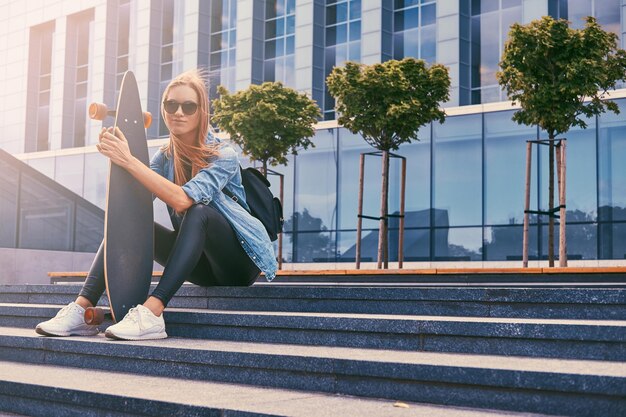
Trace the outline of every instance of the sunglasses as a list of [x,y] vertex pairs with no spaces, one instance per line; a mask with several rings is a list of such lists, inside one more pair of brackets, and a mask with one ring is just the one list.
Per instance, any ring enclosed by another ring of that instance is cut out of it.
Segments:
[[163,102],[163,106],[165,111],[169,114],[174,114],[178,111],[179,107],[182,108],[182,113],[188,116],[195,114],[198,108],[198,104],[190,101],[188,101],[181,103],[177,102],[173,100],[168,100]]

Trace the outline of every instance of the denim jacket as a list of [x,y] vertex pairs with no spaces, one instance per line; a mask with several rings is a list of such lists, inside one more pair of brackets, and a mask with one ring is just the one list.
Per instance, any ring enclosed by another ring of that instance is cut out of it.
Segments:
[[[182,187],[188,196],[197,204],[210,205],[216,209],[224,216],[234,229],[241,245],[250,258],[265,275],[266,279],[270,282],[276,276],[277,262],[273,246],[263,225],[259,220],[251,215],[245,197],[245,192],[243,187],[238,156],[236,152],[232,147],[210,134],[207,138],[207,143],[220,143],[220,156],[209,162],[209,166],[200,171]],[[173,182],[174,178],[174,165],[171,157],[159,149],[153,157],[150,163],[150,168],[160,175]],[[169,205],[167,208],[174,228],[178,229],[182,220]],[[226,188],[239,201],[237,202],[226,196],[221,189]]]

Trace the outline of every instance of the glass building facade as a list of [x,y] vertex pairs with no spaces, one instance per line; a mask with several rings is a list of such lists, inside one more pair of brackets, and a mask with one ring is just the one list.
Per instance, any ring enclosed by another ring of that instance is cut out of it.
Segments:
[[[449,115],[444,124],[434,123],[423,127],[418,133],[419,140],[402,146],[397,154],[407,158],[404,261],[428,262],[457,261],[520,261],[523,218],[526,140],[546,137],[537,128],[518,125],[510,119],[515,109],[485,112]],[[315,147],[290,158],[287,166],[275,167],[278,172],[285,174],[284,197],[285,222],[283,255],[285,262],[314,263],[353,262],[355,255],[359,161],[360,153],[373,151],[362,138],[336,125],[317,129],[313,140]],[[567,214],[568,256],[572,260],[624,259],[626,254],[626,172],[622,169],[626,156],[626,119],[620,115],[606,114],[587,121],[588,129],[574,129],[567,134],[568,178]],[[34,154],[22,156],[24,161],[69,189],[100,206],[104,206],[104,184],[99,178],[106,178],[107,164],[106,159],[92,149],[81,154],[44,157]],[[547,154],[544,149],[533,149],[531,208],[547,210]],[[380,157],[367,156],[364,183],[364,214],[377,217],[380,204]],[[531,216],[530,259],[545,259],[547,255],[547,217]],[[378,221],[364,219],[362,261],[376,261]],[[394,214],[399,211],[400,161],[392,158],[390,170],[389,211]],[[390,229],[390,260],[397,260],[398,223],[392,219]],[[156,218],[162,224],[171,226],[164,208],[157,205]],[[626,98],[616,100],[622,113],[626,113]],[[160,140],[150,146],[151,155],[165,142]],[[275,193],[278,189],[278,178],[270,177]]]
[[[31,167],[24,164],[4,151],[0,150],[0,220],[2,224],[0,231],[0,247],[7,248],[33,249],[80,252],[96,252],[103,238],[104,214],[102,210]],[[64,162],[60,159],[54,162]]]
[[[92,147],[101,124],[86,119],[84,104],[99,100],[113,107],[122,73],[128,68],[136,73],[144,106],[155,118],[148,132],[151,154],[164,143],[167,133],[159,112],[162,91],[174,75],[187,68],[204,67],[209,77],[211,99],[220,83],[233,92],[264,81],[280,81],[315,98],[324,114],[313,139],[316,146],[289,158],[289,164],[274,168],[285,175],[284,207],[286,220],[283,253],[285,262],[306,263],[354,262],[355,253],[359,154],[373,151],[362,138],[337,125],[333,98],[327,93],[324,80],[333,68],[350,60],[368,64],[411,56],[450,67],[451,99],[446,105],[447,121],[424,126],[418,133],[420,140],[402,146],[397,153],[407,159],[407,180],[404,259],[410,262],[517,262],[521,258],[526,140],[546,137],[538,128],[518,125],[510,119],[514,111],[494,78],[511,23],[526,23],[547,14],[572,21],[572,27],[582,27],[584,16],[595,16],[605,29],[617,33],[623,48],[626,31],[626,0],[398,0],[377,2],[357,0],[286,0],[186,2],[167,0],[62,1],[65,7],[48,8],[39,13],[13,0],[0,8],[0,59],[7,64],[0,70],[0,89],[5,92],[0,104],[0,124],[5,128],[0,147],[97,207],[104,207],[107,161]],[[590,119],[586,130],[576,128],[566,134],[568,146],[567,249],[571,260],[617,260],[626,258],[626,175],[621,167],[626,156],[626,89],[612,92],[623,112]],[[533,150],[532,209],[547,210],[547,150]],[[380,202],[380,157],[366,157],[364,213],[378,217]],[[547,217],[531,217],[530,259],[545,259],[547,252]],[[363,237],[363,261],[376,260],[378,222],[365,219]],[[399,212],[400,160],[391,159],[390,212]],[[398,222],[391,219],[390,258],[397,257]],[[156,204],[156,220],[170,225],[163,205]],[[1,215],[14,216],[7,204]],[[270,177],[277,194],[278,177]]]

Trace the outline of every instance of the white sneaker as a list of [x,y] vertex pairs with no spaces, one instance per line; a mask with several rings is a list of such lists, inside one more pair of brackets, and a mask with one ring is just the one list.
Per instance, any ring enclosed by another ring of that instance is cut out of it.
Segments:
[[86,336],[91,336],[100,333],[96,325],[89,325],[84,322],[84,317],[85,309],[74,302],[72,302],[64,307],[57,313],[55,317],[47,321],[38,324],[35,330],[37,334],[48,336],[69,336],[73,335]]
[[163,315],[158,317],[154,315],[150,309],[142,305],[139,305],[130,309],[122,321],[107,328],[104,335],[110,338],[124,340],[138,340],[161,339],[168,338],[165,329],[165,325]]

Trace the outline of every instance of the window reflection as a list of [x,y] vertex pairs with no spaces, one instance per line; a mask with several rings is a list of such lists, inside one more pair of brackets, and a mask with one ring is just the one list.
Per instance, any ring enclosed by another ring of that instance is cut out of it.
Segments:
[[[361,40],[361,0],[327,0],[325,10],[325,36],[326,42],[324,62],[324,79],[326,79],[335,66],[343,66],[347,60],[360,62]],[[334,108],[335,104],[333,97],[328,94],[327,87],[324,83],[324,91],[323,116],[324,120],[333,120],[335,116]]]
[[[484,147],[485,163],[485,223],[489,225],[523,224],[525,198],[526,154],[527,140],[536,139],[536,128],[523,125],[519,125],[511,120],[514,111],[485,113],[485,143]],[[531,188],[531,209],[536,209],[537,201],[537,169],[532,169]],[[532,167],[536,167],[537,163],[536,145],[533,145]]]
[[599,225],[600,241],[600,259],[626,259],[626,223],[602,223]]
[[[419,141],[415,140],[408,144],[403,144],[396,153],[406,157],[406,180],[405,203],[405,228],[420,227],[430,227],[430,167],[431,125],[427,124],[418,131]],[[390,212],[399,211],[401,168],[399,161],[393,160],[396,169],[390,171],[390,191],[394,191],[390,195]]]
[[307,263],[316,262],[335,262],[336,258],[335,233],[331,232],[314,232],[300,232],[296,234],[290,234],[286,237],[292,240],[293,247],[292,258],[292,262],[303,262]]
[[[582,260],[597,259],[597,224],[570,224],[568,218],[568,224],[566,225],[567,253],[568,260]],[[548,226],[541,226],[541,234],[542,244],[541,249],[542,255],[542,259],[547,259],[548,245]],[[554,250],[555,254],[555,258],[558,258],[559,244],[559,226],[555,224],[554,238],[555,246]]]
[[522,9],[520,0],[503,1],[499,0],[473,0],[471,6],[471,85],[472,89],[471,104],[475,104],[506,100],[506,93],[499,88],[495,75],[499,69],[498,65],[511,24],[522,21]]
[[[336,214],[336,204],[337,152],[335,134],[335,130],[324,129],[317,132],[316,136],[312,139],[315,147],[299,153],[297,157],[295,176],[296,180],[296,190],[298,198],[295,209],[301,216],[294,226],[300,231],[311,230],[326,230],[335,228]],[[318,219],[320,222],[306,222],[301,220],[308,217]],[[306,211],[309,216],[303,216]]]
[[446,213],[436,216],[434,222],[435,226],[459,226],[478,225],[482,224],[482,126],[482,115],[447,117],[445,124],[433,124],[433,208]]
[[394,42],[393,53],[394,59],[402,59],[405,57],[412,57],[423,59],[427,62],[432,63],[436,61],[436,2],[427,0],[420,3],[414,2],[395,2],[394,15]]
[[[559,136],[567,139],[566,144],[566,176],[566,190],[567,222],[586,221],[595,221],[597,216],[596,158],[595,127],[595,118],[589,119],[583,118],[589,128],[585,129],[574,127],[568,132]],[[543,210],[548,209],[548,180],[549,176],[548,159],[549,155],[547,146],[540,146],[540,154],[542,175],[541,176],[541,206]],[[555,195],[554,206],[558,206],[558,178],[555,172]],[[547,139],[547,133],[541,132],[541,139]],[[542,216],[542,222],[547,223],[549,218]]]
[[598,180],[599,188],[599,220],[604,221],[617,221],[626,220],[626,174],[623,161],[626,161],[626,121],[622,116],[626,111],[626,100],[615,100],[619,107],[621,115],[616,115],[612,113],[605,113],[599,117],[599,137],[598,152],[599,176]]
[[[486,227],[484,241],[485,261],[521,261],[523,249],[523,226],[504,226],[502,227]],[[531,226],[529,229],[528,240],[529,260],[538,260],[538,226]]]
[[482,260],[482,228],[477,227],[475,228],[438,228],[434,229],[434,256],[433,261],[478,261]]

